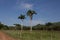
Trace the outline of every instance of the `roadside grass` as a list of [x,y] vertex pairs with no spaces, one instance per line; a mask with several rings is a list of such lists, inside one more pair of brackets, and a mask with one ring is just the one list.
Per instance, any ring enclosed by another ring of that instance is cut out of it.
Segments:
[[33,30],[32,32],[28,31],[24,31],[22,32],[19,30],[7,30],[5,31],[4,29],[3,33],[4,32],[12,37],[13,37],[20,40],[51,40],[52,37],[52,40],[60,40],[60,31],[43,31],[45,30],[41,31],[37,30]]

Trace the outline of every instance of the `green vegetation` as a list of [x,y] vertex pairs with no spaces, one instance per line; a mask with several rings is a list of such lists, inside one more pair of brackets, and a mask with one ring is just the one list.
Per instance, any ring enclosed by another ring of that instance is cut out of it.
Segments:
[[[44,24],[38,24],[34,26],[32,26],[32,30],[47,30],[51,31],[52,30],[56,31],[60,31],[60,22],[55,22],[53,23],[49,22],[43,25]],[[16,26],[8,26],[1,23],[0,24],[0,29],[7,30],[21,30],[21,25],[19,24],[13,24]],[[30,30],[30,26],[23,26],[23,30]]]
[[[29,31],[23,31],[20,36],[20,31],[18,30],[15,31],[14,30],[12,31],[12,30],[4,31],[6,33],[12,37],[14,37],[14,38],[20,39],[20,40],[51,40],[51,37],[52,37],[52,40],[60,40],[60,31],[45,31],[43,30],[43,31],[34,30],[34,31],[32,31],[32,33],[29,32]],[[52,36],[51,36],[52,33]],[[21,37],[20,37],[21,36]]]
[[3,24],[0,22],[0,29],[3,30],[9,30],[8,26]]

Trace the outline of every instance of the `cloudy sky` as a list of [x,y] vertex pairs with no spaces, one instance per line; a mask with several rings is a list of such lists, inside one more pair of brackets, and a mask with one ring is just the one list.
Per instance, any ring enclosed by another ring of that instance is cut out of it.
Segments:
[[[35,11],[36,11],[37,15],[34,15],[32,22],[32,25],[41,24],[43,24],[47,22],[56,22],[60,21],[60,0],[0,0],[0,21],[4,24],[8,25],[12,25],[16,23],[17,23],[21,24],[21,20],[18,19],[18,17],[21,13],[22,14],[26,15],[27,10],[31,9]],[[25,16],[28,17],[24,20],[23,24],[26,25],[30,25],[30,24],[29,20],[30,22],[29,17]]]

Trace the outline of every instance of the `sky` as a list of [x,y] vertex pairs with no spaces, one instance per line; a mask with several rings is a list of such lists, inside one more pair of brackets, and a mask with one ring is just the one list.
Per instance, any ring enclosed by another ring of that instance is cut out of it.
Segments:
[[30,24],[30,20],[29,17],[25,16],[28,18],[24,19],[23,23],[21,22],[22,21],[18,19],[18,16],[21,14],[27,15],[26,14],[29,9],[36,11],[36,12],[38,14],[33,16],[32,24],[30,25],[42,24],[46,23],[47,22],[59,22],[60,20],[60,0],[0,0],[0,22],[1,22],[6,25],[12,25],[18,23],[16,24],[23,24],[29,26]]

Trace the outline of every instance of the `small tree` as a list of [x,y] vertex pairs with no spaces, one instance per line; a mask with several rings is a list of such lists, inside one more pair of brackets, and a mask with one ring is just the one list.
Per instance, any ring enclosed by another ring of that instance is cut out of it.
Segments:
[[[25,18],[25,15],[22,15],[22,14],[17,18],[20,19],[22,20],[22,23]],[[21,32],[23,29],[23,25],[21,25]]]

